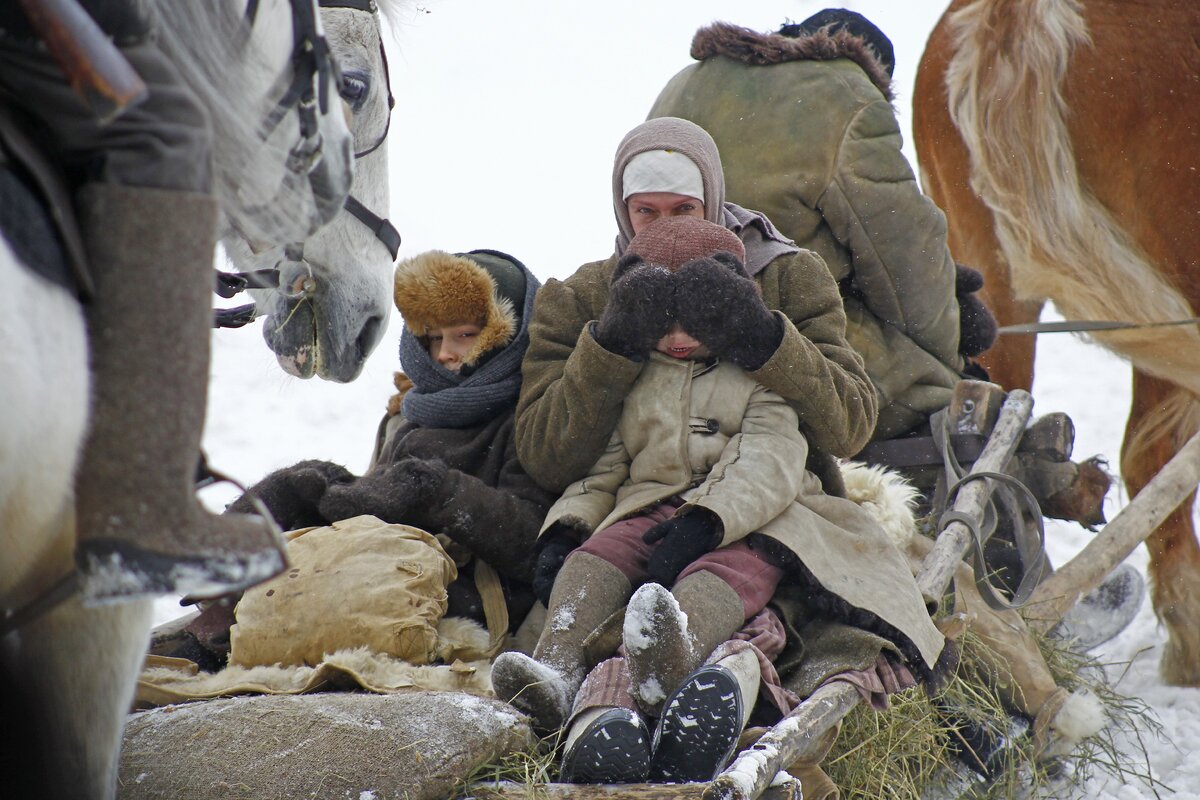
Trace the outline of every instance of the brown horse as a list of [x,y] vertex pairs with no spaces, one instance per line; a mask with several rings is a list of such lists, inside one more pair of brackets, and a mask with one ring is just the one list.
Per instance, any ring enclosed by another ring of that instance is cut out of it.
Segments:
[[[1171,0],[954,0],[932,33],[921,61],[914,93],[914,137],[924,188],[948,215],[950,246],[957,259],[985,272],[984,297],[1002,324],[1036,321],[1046,298],[1068,319],[1150,322],[1192,318],[1200,309],[1200,3]],[[1134,372],[1133,399],[1121,455],[1122,473],[1131,496],[1141,489],[1200,424],[1200,328],[1185,326],[1139,328],[1093,335],[1095,341],[1131,361]],[[1200,686],[1200,551],[1192,525],[1192,495],[1147,541],[1154,608],[1170,636],[1160,664],[1164,681],[1176,685]],[[1031,387],[1036,337],[1005,335],[983,359],[994,380],[1007,388]]]

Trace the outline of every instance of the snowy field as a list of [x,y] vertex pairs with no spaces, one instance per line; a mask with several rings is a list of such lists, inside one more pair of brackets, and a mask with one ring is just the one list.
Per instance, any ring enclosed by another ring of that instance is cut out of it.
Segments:
[[[719,19],[766,31],[787,20],[799,21],[822,7],[821,3],[772,0],[674,3],[627,0],[591,4],[520,0],[503,3],[427,0],[396,16],[390,59],[397,105],[389,142],[393,181],[392,220],[404,237],[401,258],[433,248],[455,251],[483,247],[504,250],[524,261],[540,278],[565,277],[581,264],[610,253],[614,229],[609,192],[612,154],[623,133],[640,121],[666,79],[688,63],[688,47],[695,28]],[[360,473],[369,458],[375,428],[390,393],[401,322],[394,314],[388,332],[357,381],[346,386],[286,377],[262,342],[260,326],[216,334],[206,449],[213,465],[250,484],[271,470],[307,458],[328,458]],[[1163,686],[1156,673],[1164,638],[1147,601],[1133,625],[1099,652],[1119,690],[1151,705],[1170,739],[1151,743],[1152,769],[1163,797],[1200,797],[1200,737],[1200,690]],[[1041,338],[1034,414],[1065,410],[1077,427],[1076,458],[1105,454],[1115,470],[1129,398],[1129,367],[1099,349],[1060,333]],[[892,38],[896,51],[897,108],[906,124],[917,60],[942,6],[938,3],[894,3],[878,0],[844,4],[869,16]],[[1052,562],[1059,565],[1085,545],[1092,536],[1076,525],[1053,523],[1047,531]],[[1083,796],[1127,800],[1154,795],[1144,784],[1121,785],[1098,779]],[[156,623],[179,616],[178,605],[166,599],[158,604]],[[1122,490],[1113,488],[1106,510],[1110,520],[1126,502]],[[235,494],[213,488],[204,499],[218,509]],[[1147,556],[1140,548],[1129,560],[1144,571]]]

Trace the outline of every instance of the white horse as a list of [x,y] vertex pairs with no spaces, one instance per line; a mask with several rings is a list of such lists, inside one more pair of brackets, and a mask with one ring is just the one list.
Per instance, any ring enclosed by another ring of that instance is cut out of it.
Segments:
[[257,306],[256,314],[267,315],[262,334],[284,371],[301,378],[319,377],[340,382],[354,381],[385,331],[391,308],[392,265],[401,239],[386,217],[388,204],[387,146],[392,99],[375,0],[319,0],[323,23],[342,76],[342,98],[350,110],[356,162],[352,197],[345,212],[301,244],[291,243],[256,252],[253,244],[230,226],[221,239],[228,255],[240,272],[252,274],[269,269],[279,288],[249,290]]
[[[28,744],[27,776],[5,775],[3,780],[26,784],[38,797],[113,798],[121,732],[145,649],[151,614],[149,600],[86,607],[73,595],[50,606],[51,591],[74,566],[73,476],[87,425],[89,388],[87,339],[83,312],[71,289],[45,279],[20,262],[8,240],[0,239],[0,362],[0,551],[0,603],[5,613],[0,659],[3,698],[24,697],[26,714],[16,715],[6,703],[4,728]],[[316,116],[316,129],[307,136],[295,110],[278,106],[281,85],[297,84],[318,94],[328,76],[318,73],[292,81],[293,19],[310,18],[321,33],[314,0],[258,0],[252,26],[245,23],[247,0],[163,0],[162,42],[191,86],[205,102],[216,133],[214,151],[216,193],[228,222],[249,238],[264,243],[303,241],[343,203],[351,176],[352,141],[335,94]],[[318,140],[323,154],[297,166],[297,156],[309,155]]]

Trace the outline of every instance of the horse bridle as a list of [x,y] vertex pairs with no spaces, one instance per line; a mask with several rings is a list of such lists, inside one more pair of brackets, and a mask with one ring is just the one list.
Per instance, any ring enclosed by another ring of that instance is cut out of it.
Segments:
[[[327,108],[327,74],[341,77],[326,40],[316,32],[316,21],[311,4],[303,0],[290,0],[295,18],[296,42],[292,83],[268,118],[269,125],[264,136],[276,127],[294,102],[300,114],[302,141],[289,153],[289,169],[301,166],[306,158],[313,158],[307,169],[317,166],[320,156],[320,135],[316,128],[316,114],[312,87],[314,75],[321,73],[320,109],[323,114]],[[374,213],[353,195],[347,195],[344,205],[345,210],[370,230],[396,260],[402,238],[391,221]],[[278,288],[280,277],[278,267],[242,273],[218,272],[215,290],[220,297],[229,298],[249,288]],[[388,111],[383,133],[371,146],[354,154],[356,160],[371,154],[384,144],[390,131],[391,114],[395,104],[386,52],[381,39],[380,52],[388,100]],[[242,327],[258,316],[255,303],[214,311],[214,327]],[[320,8],[342,8],[374,14],[379,11],[375,0],[317,0]],[[291,243],[285,248],[286,257],[293,261],[303,261],[303,243]],[[250,0],[246,10],[247,32],[256,15],[259,0]]]

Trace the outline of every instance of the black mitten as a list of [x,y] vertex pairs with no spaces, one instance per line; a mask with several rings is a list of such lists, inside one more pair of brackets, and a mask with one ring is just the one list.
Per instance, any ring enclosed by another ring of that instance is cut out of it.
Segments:
[[783,324],[765,305],[755,283],[733,255],[720,253],[713,257],[697,259],[684,265],[678,274],[675,292],[675,315],[686,332],[704,344],[716,355],[751,371],[761,368],[777,350],[783,338]]
[[984,352],[993,345],[997,337],[997,323],[991,312],[976,294],[983,286],[983,275],[976,270],[961,264],[956,264],[956,298],[960,307],[960,335],[959,352],[965,356],[976,356]]
[[643,541],[649,544],[659,543],[649,557],[647,569],[650,580],[668,587],[672,585],[681,571],[701,556],[716,548],[723,537],[723,526],[719,517],[709,510],[697,507],[688,514],[671,518],[653,527],[643,535]]
[[367,474],[352,483],[330,487],[320,502],[320,512],[333,522],[364,514],[373,515],[387,523],[406,524],[414,509],[432,498],[440,486],[447,472],[447,465],[439,459],[424,459],[409,457],[384,469]]
[[259,513],[250,497],[257,497],[267,508],[283,531],[325,525],[332,521],[320,512],[319,504],[329,487],[341,485],[354,481],[356,477],[342,466],[328,461],[309,460],[272,472],[227,507],[228,512],[248,514]]
[[623,257],[614,271],[606,306],[592,330],[593,338],[608,351],[627,358],[642,358],[652,350],[671,325],[670,308],[673,289],[672,276],[665,268],[649,265],[639,256],[630,254]]
[[537,559],[532,586],[537,597],[544,605],[549,606],[551,592],[556,577],[567,557],[580,543],[580,535],[573,527],[557,521],[539,538]]

